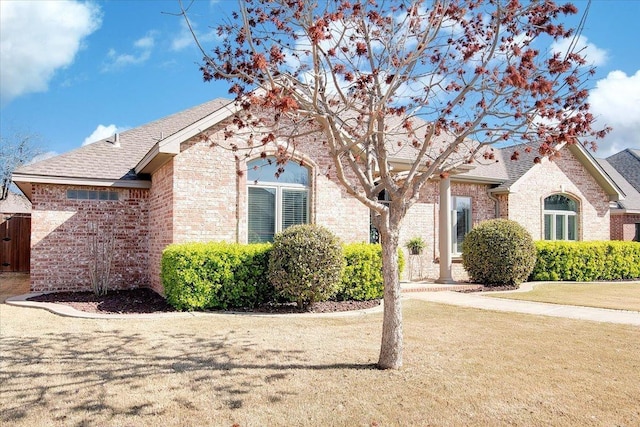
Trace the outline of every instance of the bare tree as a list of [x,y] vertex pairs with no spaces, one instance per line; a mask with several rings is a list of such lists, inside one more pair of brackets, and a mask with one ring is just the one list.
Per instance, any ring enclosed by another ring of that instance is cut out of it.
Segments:
[[[251,136],[244,141],[255,151],[277,140],[289,143],[277,153],[277,161],[282,167],[309,133],[316,134],[333,160],[332,174],[350,194],[370,209],[383,247],[384,317],[379,368],[399,368],[402,364],[402,319],[397,252],[400,226],[407,211],[418,199],[427,180],[446,177],[460,166],[479,161],[493,161],[491,145],[500,142],[527,143],[526,151],[537,150],[541,156],[555,156],[562,145],[582,143],[591,145],[608,130],[592,130],[593,118],[588,109],[585,81],[592,72],[581,52],[575,52],[575,42],[584,22],[586,12],[575,30],[566,28],[559,19],[578,12],[572,4],[558,5],[552,0],[527,1],[507,0],[359,1],[248,0],[239,2],[239,10],[217,29],[222,42],[210,52],[201,48],[205,58],[201,70],[205,80],[227,80],[240,108],[228,130],[229,137],[245,130]],[[564,38],[574,40],[569,52],[550,52],[550,42]],[[381,204],[377,195],[385,190],[391,201]],[[230,148],[240,153],[236,138],[229,138]],[[265,111],[273,112],[268,121],[264,120]],[[189,10],[181,5],[185,20]],[[516,160],[519,154],[515,149],[511,157]]]
[[0,200],[4,200],[7,197],[12,181],[11,177],[14,170],[30,161],[41,152],[39,136],[28,132],[15,132],[7,136],[4,135],[0,136],[0,173],[1,187]]
[[87,224],[89,242],[89,252],[88,250],[90,278],[94,295],[101,296],[107,294],[111,277],[111,272],[114,254],[116,235],[115,230],[117,219],[116,215],[108,215],[102,223],[105,224],[100,228],[98,220],[89,221]]

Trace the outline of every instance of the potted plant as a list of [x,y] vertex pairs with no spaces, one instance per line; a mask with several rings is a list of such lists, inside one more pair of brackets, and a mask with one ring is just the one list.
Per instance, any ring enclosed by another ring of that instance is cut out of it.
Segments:
[[425,243],[421,237],[413,237],[404,244],[408,248],[411,255],[417,255],[421,254],[425,246]]

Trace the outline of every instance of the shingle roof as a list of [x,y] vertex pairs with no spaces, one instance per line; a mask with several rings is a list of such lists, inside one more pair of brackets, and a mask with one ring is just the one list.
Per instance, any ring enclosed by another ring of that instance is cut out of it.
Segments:
[[9,191],[5,200],[0,200],[0,213],[8,214],[19,213],[31,213],[31,204],[27,198],[23,195],[14,193]]
[[617,201],[620,209],[633,210],[640,210],[640,150],[631,149],[627,149],[604,159],[596,159],[606,172],[616,183],[625,194],[624,200]]
[[[227,99],[219,98],[119,134],[119,146],[114,143],[114,136],[87,145],[67,153],[19,168],[14,173],[18,175],[62,178],[66,179],[131,180],[145,179],[135,174],[134,169],[158,142],[172,136],[205,118],[219,111],[234,101]],[[496,184],[498,189],[507,189],[533,167],[535,157],[539,155],[535,149],[527,152],[525,144],[502,148],[493,148],[494,160],[482,159],[483,150],[473,169],[455,176],[463,179],[491,181]],[[410,161],[415,158],[416,149],[407,143],[400,144],[391,136],[387,142],[390,156],[399,161]],[[431,157],[435,158],[446,145],[448,139],[444,136],[436,138],[431,149]],[[627,150],[631,156],[640,162],[640,150]],[[518,150],[519,160],[511,160],[511,153]],[[465,159],[466,153],[460,151],[460,159]],[[640,187],[640,176],[637,183]]]
[[[501,148],[493,147],[494,161],[486,160],[482,158],[476,161],[475,168],[465,173],[460,175],[461,177],[476,178],[488,178],[500,181],[502,182],[495,188],[507,190],[530,169],[535,165],[534,158],[540,156],[537,151],[533,149],[526,152],[527,145],[522,144]],[[511,160],[512,154],[517,151],[518,153],[518,160]],[[480,154],[485,153],[482,150]]]
[[636,191],[640,192],[640,150],[634,149],[627,149],[610,156],[606,159],[608,163],[616,169],[625,179],[629,183],[634,187]]
[[189,109],[123,132],[119,134],[119,147],[113,144],[114,136],[87,145],[61,155],[18,168],[14,173],[18,174],[72,178],[84,178],[114,180],[132,180],[139,179],[132,170],[138,163],[161,138],[166,138],[218,110],[232,101],[227,99],[219,98]]

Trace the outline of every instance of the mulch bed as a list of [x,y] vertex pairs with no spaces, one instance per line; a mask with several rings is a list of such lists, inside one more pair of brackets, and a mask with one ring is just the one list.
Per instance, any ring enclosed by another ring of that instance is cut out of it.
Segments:
[[[148,289],[135,289],[131,290],[118,290],[110,291],[104,296],[97,296],[92,292],[56,292],[28,298],[32,301],[65,304],[84,312],[108,314],[132,314],[176,312],[174,308],[168,304],[162,296]],[[340,312],[365,309],[375,307],[381,303],[378,299],[370,301],[331,301],[316,303],[306,310],[299,309],[294,303],[276,304],[269,304],[252,309],[237,309],[233,311],[268,313],[301,313],[305,312],[320,313]]]

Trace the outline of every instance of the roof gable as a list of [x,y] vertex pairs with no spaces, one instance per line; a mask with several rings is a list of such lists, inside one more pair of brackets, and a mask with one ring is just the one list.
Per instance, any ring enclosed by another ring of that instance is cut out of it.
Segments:
[[145,177],[141,177],[135,169],[136,165],[160,142],[171,138],[190,126],[217,111],[232,101],[221,97],[186,110],[123,132],[118,135],[117,142],[114,136],[80,147],[72,151],[16,169],[13,175],[14,182],[29,196],[29,186],[24,184],[32,182],[73,183],[89,185],[104,185],[117,183],[126,186],[134,186],[133,182],[148,181]]

